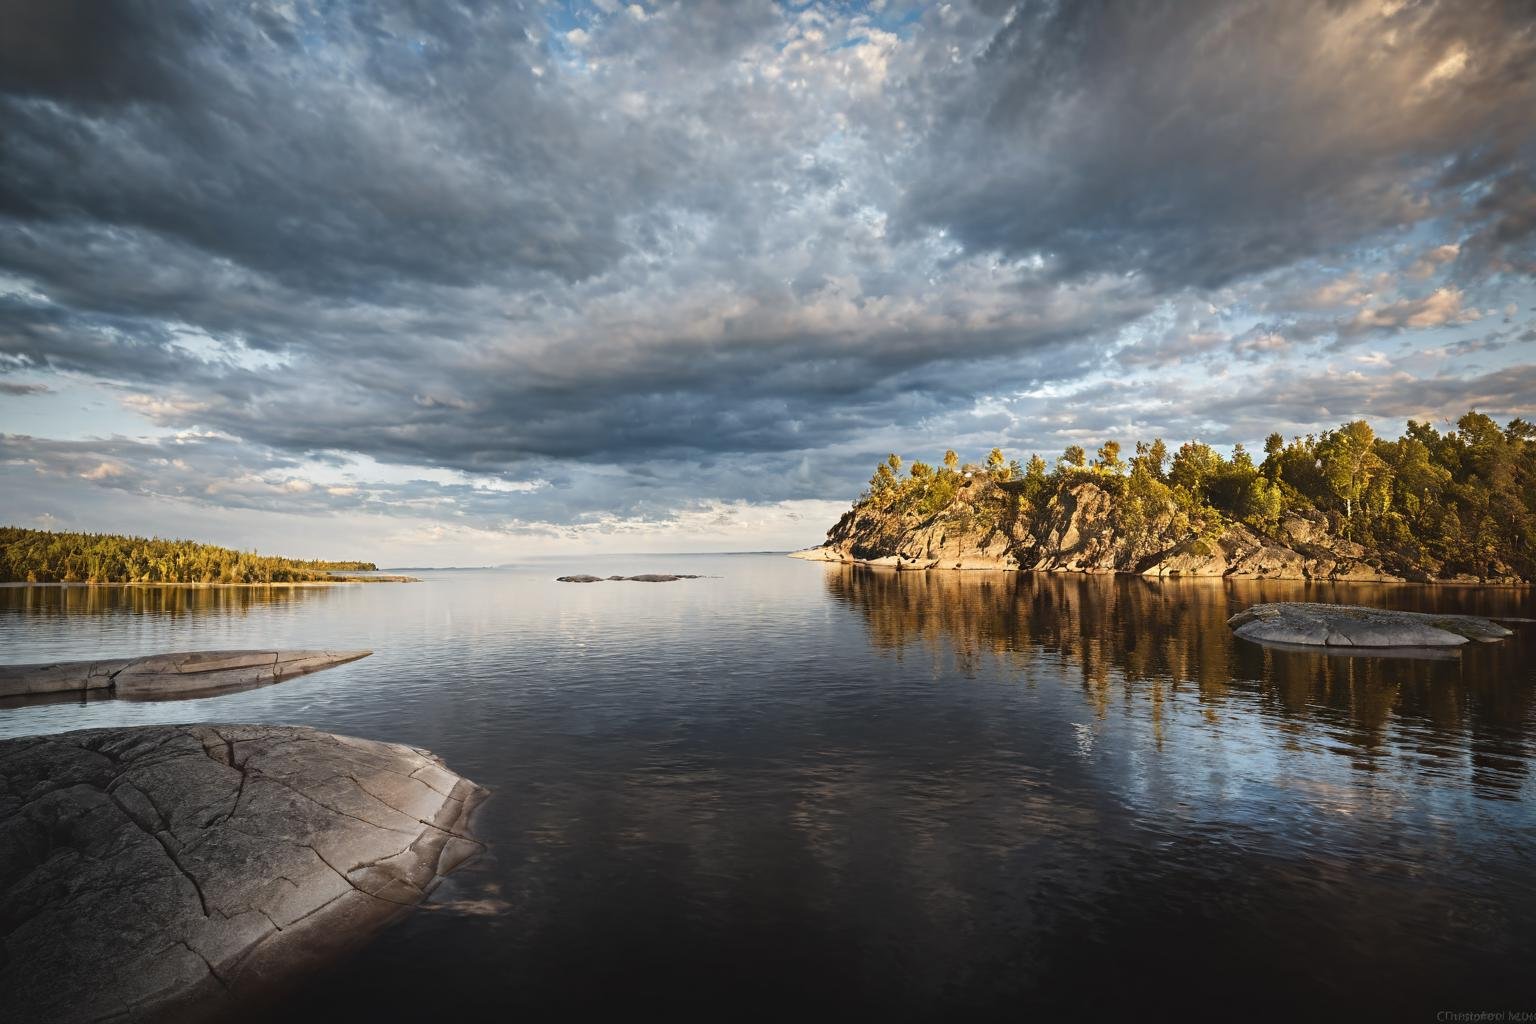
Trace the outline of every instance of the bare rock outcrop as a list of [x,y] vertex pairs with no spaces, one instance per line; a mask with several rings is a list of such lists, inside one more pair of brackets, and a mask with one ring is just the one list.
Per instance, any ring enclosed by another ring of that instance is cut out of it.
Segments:
[[439,878],[483,848],[464,831],[471,810],[486,794],[425,750],[290,727],[239,725],[189,725],[90,730],[0,742],[0,1000],[9,1019],[37,1022],[153,1019],[170,1012],[214,1020],[244,993],[259,991],[359,942],[377,927],[421,900]]
[[920,508],[896,516],[856,505],[829,531],[827,544],[791,553],[793,557],[817,561],[853,562],[912,570],[935,569],[997,569],[1012,570],[1021,568],[1021,550],[1029,539],[1015,513],[1016,506],[1010,495],[978,479],[966,485],[947,508],[926,512]]
[[1112,527],[1110,495],[1090,482],[1063,489],[1046,504],[1034,534],[1034,541],[1029,550],[1029,567],[1036,570],[1079,572],[1114,572],[1116,567],[1116,538]]
[[296,650],[288,651],[219,651],[172,653],[137,658],[11,665],[0,665],[0,697],[17,697],[86,694],[141,700],[178,699],[263,686],[368,657],[371,650]]
[[[791,553],[795,558],[911,569],[987,569],[1101,573],[1122,572],[1154,577],[1225,577],[1255,579],[1313,579],[1352,582],[1428,581],[1438,578],[1439,565],[1415,565],[1398,556],[1384,557],[1330,531],[1327,517],[1316,511],[1288,512],[1267,532],[1208,513],[1202,522],[1178,511],[1171,501],[1159,508],[1144,501],[1128,516],[1121,492],[1124,478],[1070,478],[1042,493],[1028,493],[1022,481],[1000,481],[985,473],[966,478],[943,507],[863,500],[842,516],[821,546]],[[1511,571],[1486,579],[1452,577],[1448,582],[1520,583]]]
[[1512,631],[1488,619],[1474,616],[1409,612],[1348,605],[1286,602],[1255,605],[1231,617],[1227,622],[1237,636],[1260,643],[1309,646],[1379,648],[1452,647],[1472,641],[1493,642],[1512,635]]

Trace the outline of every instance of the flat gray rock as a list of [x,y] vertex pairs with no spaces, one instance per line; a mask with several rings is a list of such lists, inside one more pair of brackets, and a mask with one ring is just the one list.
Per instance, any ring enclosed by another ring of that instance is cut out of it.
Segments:
[[267,685],[370,656],[371,651],[271,650],[267,651],[224,651],[175,653],[123,659],[11,665],[0,665],[0,697],[92,694],[146,700],[202,696]]
[[1228,623],[1238,637],[1261,643],[1307,646],[1381,648],[1435,648],[1461,646],[1471,640],[1491,642],[1513,635],[1510,630],[1482,617],[1396,611],[1357,606],[1311,603],[1273,603],[1256,605],[1229,618]]
[[464,833],[469,813],[486,793],[424,750],[291,727],[239,725],[187,725],[90,730],[0,742],[0,999],[6,1019],[34,1022],[155,1019],[167,1013],[213,1020],[239,996],[262,990],[357,944],[379,926],[421,900],[437,880],[483,847]]
[[650,574],[643,574],[626,577],[617,575],[606,577],[601,577],[585,574],[557,577],[556,582],[581,583],[592,583],[610,581],[654,582],[671,582],[683,580],[704,578],[697,575]]

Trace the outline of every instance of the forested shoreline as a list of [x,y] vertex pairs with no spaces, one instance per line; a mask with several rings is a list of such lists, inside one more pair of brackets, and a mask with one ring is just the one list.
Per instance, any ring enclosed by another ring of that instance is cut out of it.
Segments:
[[190,541],[76,532],[59,532],[0,526],[0,582],[59,583],[187,583],[216,584],[289,583],[333,580],[335,571],[376,571],[375,563],[362,561],[301,560],[265,555]]

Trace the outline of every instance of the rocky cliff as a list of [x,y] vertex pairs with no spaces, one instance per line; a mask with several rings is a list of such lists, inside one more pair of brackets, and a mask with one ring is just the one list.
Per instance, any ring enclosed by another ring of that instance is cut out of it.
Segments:
[[1512,572],[1479,578],[1462,574],[1442,576],[1438,565],[1413,563],[1392,553],[1374,552],[1336,534],[1322,512],[1285,513],[1268,532],[1216,516],[1193,522],[1172,506],[1148,508],[1117,497],[1113,481],[1066,480],[1030,498],[1022,482],[1000,481],[985,473],[967,478],[947,504],[937,509],[865,500],[852,507],[829,532],[825,544],[793,554],[803,559],[892,566],[901,569],[974,569],[1104,573],[1121,572],[1153,576],[1313,579],[1364,582],[1522,583]]

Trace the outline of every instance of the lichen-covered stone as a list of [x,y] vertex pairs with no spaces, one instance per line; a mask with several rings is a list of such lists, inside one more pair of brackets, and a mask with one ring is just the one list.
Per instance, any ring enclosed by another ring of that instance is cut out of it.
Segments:
[[1231,617],[1228,623],[1238,637],[1262,643],[1313,646],[1383,648],[1455,647],[1473,640],[1491,642],[1513,635],[1511,630],[1487,619],[1471,616],[1408,612],[1347,605],[1312,603],[1272,603],[1256,605]]
[[289,651],[222,651],[173,653],[126,659],[9,665],[0,665],[0,697],[17,697],[92,693],[130,699],[176,699],[267,685],[367,657],[372,652],[364,650],[337,651],[297,650]]
[[384,922],[422,899],[438,878],[481,848],[464,830],[470,811],[485,793],[423,750],[292,727],[237,725],[189,725],[91,730],[0,742],[0,1003],[8,1019],[33,1022],[152,1018],[171,1009],[215,1019],[232,995],[256,990],[353,945]]

